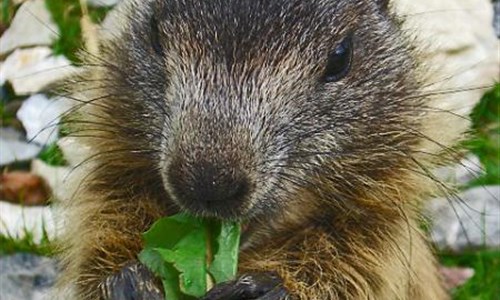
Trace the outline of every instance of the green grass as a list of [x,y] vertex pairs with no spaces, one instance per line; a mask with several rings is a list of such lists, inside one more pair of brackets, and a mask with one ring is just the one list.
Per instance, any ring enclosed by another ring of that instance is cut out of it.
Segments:
[[[478,156],[484,169],[485,173],[481,176],[470,183],[467,187],[487,185],[500,185],[500,85],[498,82],[490,91],[486,93],[479,103],[474,109],[471,116],[473,122],[472,131],[474,137],[465,143],[465,147]],[[453,291],[453,298],[457,300],[500,300],[500,251],[486,250],[477,251],[460,254],[443,254],[440,256],[443,264],[451,266],[465,266],[475,269],[475,276],[463,286]]]
[[497,83],[491,91],[487,92],[478,105],[475,107],[471,116],[473,123],[473,132],[474,138],[466,142],[465,146],[478,156],[485,170],[485,174],[471,183],[472,186],[476,186],[493,184],[500,185],[500,83]]
[[0,12],[1,17],[0,24],[3,26],[8,26],[10,23],[14,14],[16,8],[13,4],[11,0],[0,0],[1,4],[0,9],[1,7],[1,14]]
[[56,143],[50,145],[43,149],[43,150],[38,156],[39,160],[40,159],[49,165],[54,166],[63,166],[67,164],[65,159],[61,150],[57,145]]
[[475,274],[466,284],[459,288],[452,291],[454,300],[500,300],[500,251],[494,251],[482,250],[459,254],[461,255],[451,254],[444,254],[440,255],[442,264],[448,266],[456,266],[469,267],[475,269]]
[[53,245],[50,241],[45,231],[39,244],[35,242],[32,233],[26,230],[24,237],[20,239],[18,238],[0,234],[0,256],[12,254],[21,252],[37,254],[37,255],[50,256],[54,254],[55,250]]
[[[63,54],[74,62],[80,62],[77,54],[78,50],[83,48],[82,32],[80,22],[82,15],[81,8],[79,0],[46,0],[47,7],[51,13],[55,22],[58,26],[60,30],[60,36],[53,47],[55,54]],[[92,21],[98,23],[103,20],[109,8],[95,8],[89,7],[89,15]]]

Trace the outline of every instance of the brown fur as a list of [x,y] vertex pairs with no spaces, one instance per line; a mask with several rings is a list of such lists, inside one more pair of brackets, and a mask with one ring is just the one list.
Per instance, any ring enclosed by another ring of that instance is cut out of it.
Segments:
[[[102,41],[99,57],[87,54],[85,72],[67,83],[78,85],[73,90],[78,107],[70,122],[76,127],[74,136],[91,148],[88,158],[80,167],[91,166],[75,180],[80,186],[67,208],[63,254],[64,274],[59,285],[63,287],[73,285],[77,299],[99,299],[99,284],[137,256],[142,246],[140,236],[158,217],[178,212],[182,206],[172,193],[167,170],[175,159],[181,160],[178,175],[188,171],[191,164],[204,160],[245,168],[253,182],[252,190],[241,209],[230,218],[242,219],[243,214],[251,226],[242,246],[240,272],[274,270],[282,276],[290,292],[299,299],[447,299],[430,249],[418,225],[420,203],[431,191],[428,171],[436,154],[420,152],[427,141],[425,127],[429,120],[424,108],[430,100],[421,93],[422,80],[416,53],[399,27],[398,21],[385,10],[383,1],[294,1],[227,1],[152,1],[132,3],[123,18],[126,28]],[[351,73],[343,81],[323,87],[315,84],[323,71],[325,54],[353,30],[358,41]],[[149,21],[158,18],[161,49],[169,54],[158,58],[150,41],[152,33]],[[241,32],[234,28],[233,20],[240,20]],[[201,215],[210,215],[202,211],[194,211]]]

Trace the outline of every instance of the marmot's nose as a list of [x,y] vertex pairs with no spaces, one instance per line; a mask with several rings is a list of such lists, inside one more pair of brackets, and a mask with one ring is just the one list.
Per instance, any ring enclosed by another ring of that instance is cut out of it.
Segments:
[[223,216],[225,211],[234,211],[241,207],[249,191],[249,183],[248,179],[240,170],[227,167],[219,166],[205,162],[201,162],[190,165],[183,165],[175,162],[170,166],[168,179],[175,198],[185,208],[193,210],[197,213],[216,213]]

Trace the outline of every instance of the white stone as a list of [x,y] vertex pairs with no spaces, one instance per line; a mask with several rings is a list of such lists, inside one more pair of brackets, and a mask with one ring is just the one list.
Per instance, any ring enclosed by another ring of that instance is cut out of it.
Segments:
[[36,144],[27,142],[22,139],[22,135],[20,133],[8,128],[0,128],[0,166],[7,165],[17,161],[24,161],[29,160],[37,156],[40,151],[41,151],[42,147]]
[[49,47],[35,47],[34,48],[24,49],[19,49],[9,56],[0,66],[0,85],[5,83],[6,81],[11,80],[16,77],[17,74],[21,72],[21,76],[24,70],[38,63],[51,55],[52,51]]
[[96,7],[104,7],[113,6],[120,2],[122,0],[87,0],[88,5]]
[[70,61],[62,55],[56,56],[51,56],[52,50],[47,47],[36,47],[25,49],[19,49],[7,57],[4,63],[0,65],[0,85],[8,81],[12,84],[14,91],[17,95],[27,95],[39,92],[49,85],[58,81],[77,71],[77,68],[71,65]]
[[[62,299],[50,297],[50,293],[52,292],[59,270],[57,262],[54,258],[42,257],[27,253],[19,253],[0,257],[0,282],[1,300],[43,300]],[[75,299],[73,298],[65,298],[68,299]]]
[[68,162],[70,166],[76,166],[80,164],[91,155],[91,150],[89,146],[84,144],[79,141],[79,138],[69,137],[62,137],[57,143],[62,151],[65,158]]
[[426,209],[426,214],[430,219],[432,224],[431,229],[431,236],[438,249],[458,251],[470,248],[472,249],[481,247],[496,248],[500,248],[500,186],[485,186],[475,188],[456,195],[451,195],[447,198],[443,198],[435,199],[429,202]]
[[10,26],[4,33],[0,39],[0,56],[4,56],[17,48],[23,47],[45,45],[51,45],[59,36],[59,30],[56,25],[52,20],[50,13],[47,9],[44,0],[32,0],[24,2],[21,6],[14,17]]
[[71,167],[61,166],[52,166],[47,164],[41,160],[36,159],[32,161],[31,168],[31,172],[36,175],[40,176],[49,187],[52,192],[52,194],[57,200],[68,199],[72,196],[72,192],[65,184],[71,172]]
[[36,207],[27,207],[2,201],[0,201],[0,234],[19,239],[25,237],[27,232],[33,236],[33,241],[36,243],[41,243],[45,232],[49,240],[53,240],[57,235],[53,208],[48,206]]
[[470,154],[462,159],[458,164],[447,166],[441,167],[434,171],[434,175],[442,181],[453,186],[463,186],[472,181],[480,177],[484,172],[484,170],[478,157],[472,154]]
[[[429,137],[428,143],[422,145],[422,151],[435,153],[456,143],[458,136],[469,128],[470,124],[468,117],[472,109],[488,88],[492,87],[493,83],[499,80],[500,74],[500,43],[495,34],[493,26],[493,7],[490,0],[396,0],[391,3],[397,14],[403,16],[406,20],[404,27],[406,31],[416,38],[417,44],[423,64],[429,69],[428,82],[433,84],[428,86],[425,92],[444,92],[433,95],[428,108],[433,111],[430,115],[433,121],[427,123],[428,127],[422,132]],[[432,140],[440,142],[435,144]]]
[[85,181],[82,182],[82,178],[87,178],[87,176],[96,166],[95,160],[89,159],[92,154],[91,148],[86,144],[82,142],[82,138],[67,137],[63,137],[56,143],[62,151],[65,158],[69,165],[67,169],[68,173],[62,179],[62,185],[57,186],[56,182],[53,188],[57,201],[64,202],[71,201],[72,197],[76,194],[77,189],[81,188]]
[[119,3],[109,11],[104,19],[101,23],[98,28],[98,35],[100,39],[107,39],[112,38],[118,34],[123,30],[126,25],[124,20],[126,20],[130,10],[133,9],[133,5],[137,5],[136,4],[138,0],[133,1],[119,1]]
[[61,107],[61,102],[48,99],[44,94],[36,94],[24,101],[17,113],[17,118],[22,122],[27,134],[26,138],[31,141],[40,145],[48,145],[54,143],[58,137],[58,124],[60,120],[60,116],[65,112],[65,107]]

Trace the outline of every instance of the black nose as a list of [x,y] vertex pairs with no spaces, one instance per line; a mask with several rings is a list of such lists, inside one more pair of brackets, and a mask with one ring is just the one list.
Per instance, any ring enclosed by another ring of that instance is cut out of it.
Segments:
[[201,162],[190,165],[173,162],[168,171],[169,175],[168,178],[171,188],[176,200],[182,205],[198,213],[216,213],[222,215],[226,212],[236,210],[243,205],[246,197],[249,191],[249,184],[248,179],[242,172],[237,169],[225,166],[220,166],[205,162]]

